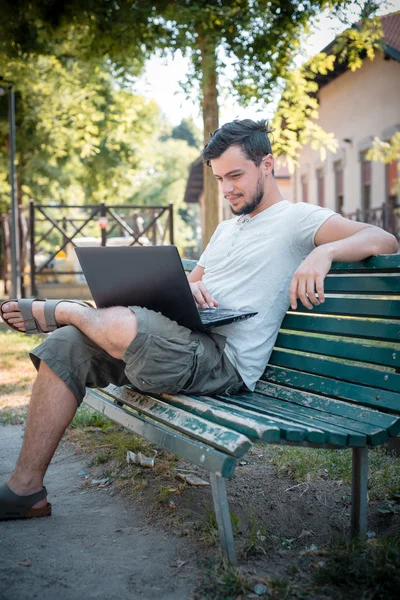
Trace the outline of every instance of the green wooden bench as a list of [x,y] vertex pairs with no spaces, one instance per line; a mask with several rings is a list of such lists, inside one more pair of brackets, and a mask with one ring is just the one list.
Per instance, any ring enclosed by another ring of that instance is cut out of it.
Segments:
[[[310,311],[300,305],[296,311],[289,310],[283,322],[269,363],[253,394],[244,392],[234,396],[201,397],[163,394],[159,396],[144,395],[130,388],[110,386],[104,390],[88,389],[85,401],[88,405],[159,446],[187,459],[209,471],[214,504],[223,554],[234,565],[236,561],[235,550],[225,480],[234,476],[236,463],[255,442],[333,449],[353,449],[351,531],[353,536],[366,535],[368,448],[385,443],[389,437],[400,434],[400,255],[382,255],[357,263],[335,263],[325,281],[326,302]],[[195,261],[183,261],[186,271],[195,267]]]

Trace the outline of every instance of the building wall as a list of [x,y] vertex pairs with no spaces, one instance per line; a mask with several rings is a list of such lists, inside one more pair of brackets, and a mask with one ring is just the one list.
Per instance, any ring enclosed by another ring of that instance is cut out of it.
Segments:
[[[386,140],[400,128],[400,62],[393,60],[384,60],[383,55],[379,55],[372,61],[366,60],[361,68],[355,72],[347,71],[322,88],[319,93],[320,111],[320,118],[318,122],[326,131],[334,133],[339,145],[336,154],[329,151],[326,160],[322,162],[318,152],[311,149],[309,144],[302,150],[299,164],[294,176],[295,186],[294,201],[303,201],[301,179],[305,177],[308,181],[308,201],[317,205],[317,169],[322,169],[324,174],[325,206],[335,209],[335,190],[334,161],[343,160],[343,178],[344,196],[343,213],[350,213],[361,207],[361,173],[360,152],[369,148],[375,136]],[[371,208],[381,206],[386,198],[385,166],[377,162],[371,162]]]
[[276,181],[278,187],[284,199],[289,201],[292,202],[293,200],[293,184],[290,178],[277,178]]

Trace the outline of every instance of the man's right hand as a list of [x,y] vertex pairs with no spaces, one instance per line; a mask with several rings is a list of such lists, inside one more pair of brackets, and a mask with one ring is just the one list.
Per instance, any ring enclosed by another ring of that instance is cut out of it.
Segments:
[[202,281],[197,281],[189,284],[194,298],[199,307],[204,309],[217,307],[220,303],[212,297],[205,286]]

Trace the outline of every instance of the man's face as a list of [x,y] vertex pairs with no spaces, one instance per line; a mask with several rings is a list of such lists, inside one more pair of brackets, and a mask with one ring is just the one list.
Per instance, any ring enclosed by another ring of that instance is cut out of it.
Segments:
[[250,160],[246,158],[240,147],[236,146],[230,146],[219,158],[211,160],[211,167],[214,174],[220,185],[224,197],[230,204],[231,211],[235,215],[251,214],[258,210],[264,199],[265,183],[264,174],[262,168],[257,166]]

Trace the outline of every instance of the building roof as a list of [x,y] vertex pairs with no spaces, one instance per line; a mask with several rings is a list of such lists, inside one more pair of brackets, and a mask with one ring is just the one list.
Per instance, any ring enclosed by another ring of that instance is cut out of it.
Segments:
[[[383,32],[383,51],[386,58],[391,58],[400,62],[400,11],[381,16],[380,16]],[[341,75],[348,70],[346,63],[336,61],[334,70],[329,72],[325,75],[317,75],[315,79],[318,84],[319,88],[323,87],[331,81]],[[327,54],[332,54],[337,39],[334,39],[321,51]],[[357,28],[357,24],[352,26]]]

